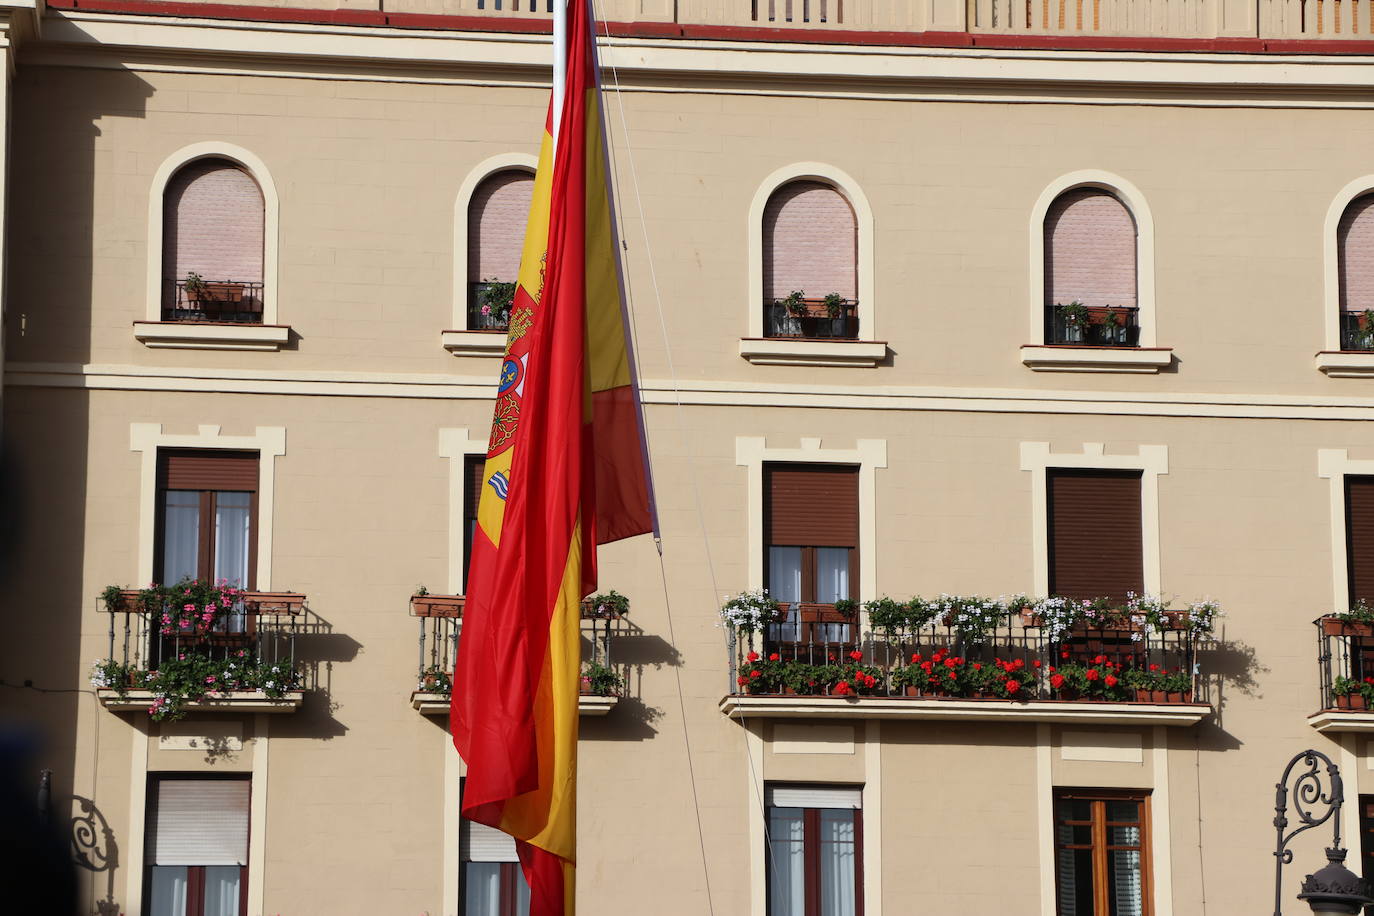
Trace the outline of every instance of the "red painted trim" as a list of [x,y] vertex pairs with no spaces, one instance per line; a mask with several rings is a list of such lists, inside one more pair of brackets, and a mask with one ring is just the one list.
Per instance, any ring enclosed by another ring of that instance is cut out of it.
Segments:
[[[777,28],[750,26],[717,26],[665,23],[609,23],[600,23],[598,32],[624,38],[669,38],[809,44],[907,47],[982,48],[1004,50],[1056,50],[1276,54],[1339,56],[1361,55],[1374,56],[1374,40],[1332,40],[1237,38],[1208,39],[1074,35],[1030,35],[953,32],[907,32]],[[54,9],[245,21],[370,26],[430,30],[550,34],[552,23],[547,19],[388,12],[368,10],[297,9],[240,4],[187,2],[183,0],[49,0],[47,6]]]

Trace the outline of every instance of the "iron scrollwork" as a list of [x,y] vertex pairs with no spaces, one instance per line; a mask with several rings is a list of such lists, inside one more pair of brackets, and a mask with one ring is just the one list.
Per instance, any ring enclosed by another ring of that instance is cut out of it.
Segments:
[[[1273,822],[1277,831],[1274,916],[1281,916],[1281,886],[1283,866],[1292,862],[1293,855],[1288,843],[1297,835],[1334,819],[1333,849],[1341,847],[1341,819],[1339,815],[1343,802],[1343,783],[1337,766],[1323,753],[1310,749],[1295,756],[1286,767],[1281,780],[1276,785],[1275,817]],[[1293,807],[1298,825],[1289,830],[1289,785],[1291,779]],[[1325,785],[1321,765],[1325,764]]]

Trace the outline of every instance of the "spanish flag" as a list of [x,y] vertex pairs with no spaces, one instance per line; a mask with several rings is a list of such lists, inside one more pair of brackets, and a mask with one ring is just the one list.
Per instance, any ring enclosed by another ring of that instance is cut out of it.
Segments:
[[[568,20],[567,85],[561,112],[551,111],[546,122],[484,472],[452,698],[451,725],[455,743],[467,766],[462,814],[513,835],[531,891],[531,916],[573,915],[581,599],[596,589],[596,545],[654,529],[645,441],[630,352],[612,216],[604,127],[590,15],[586,0],[571,0]],[[560,119],[556,150],[551,129],[554,116]]]

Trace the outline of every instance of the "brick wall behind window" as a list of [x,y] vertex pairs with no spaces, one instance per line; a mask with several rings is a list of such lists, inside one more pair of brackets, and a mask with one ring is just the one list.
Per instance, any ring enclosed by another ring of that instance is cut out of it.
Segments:
[[1338,254],[1340,281],[1340,306],[1342,310],[1359,311],[1374,307],[1374,194],[1352,201],[1343,214],[1338,227]]
[[808,298],[820,298],[834,291],[851,300],[856,297],[857,234],[855,215],[847,200],[833,188],[817,182],[797,181],[780,187],[770,198],[763,216],[764,294],[766,300],[784,297],[792,290],[803,290]]
[[263,281],[264,205],[258,184],[247,172],[227,160],[203,159],[189,164],[176,173],[167,186],[164,197],[164,279],[183,280],[190,271],[199,274],[207,281],[233,281],[259,283]]
[[1136,226],[1127,208],[1114,195],[1095,189],[1077,189],[1061,195],[1050,208],[1045,221],[1045,275],[1047,304],[1067,304],[1077,300],[1088,306],[1113,305],[1131,307],[1136,305]]
[[520,259],[533,188],[533,178],[529,173],[518,170],[507,170],[488,177],[479,185],[470,202],[468,216],[468,281],[476,282],[492,279],[509,282],[517,279]]

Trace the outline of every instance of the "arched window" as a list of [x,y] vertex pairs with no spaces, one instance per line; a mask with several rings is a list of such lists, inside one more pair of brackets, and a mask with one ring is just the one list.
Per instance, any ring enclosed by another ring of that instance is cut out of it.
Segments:
[[1343,211],[1337,230],[1337,253],[1338,261],[1340,350],[1374,350],[1374,193],[1354,199]]
[[762,229],[764,333],[766,337],[791,337],[856,339],[859,334],[857,315],[857,292],[858,228],[855,213],[849,201],[833,185],[811,180],[798,180],[782,185],[773,192],[764,208]]
[[506,330],[516,282],[533,189],[533,175],[524,169],[506,169],[488,176],[474,190],[468,207],[467,298],[467,329],[472,330]]
[[1140,327],[1137,294],[1137,227],[1130,210],[1114,195],[1102,189],[1078,187],[1059,195],[1049,208],[1044,221],[1044,315],[1046,344],[1080,344],[1098,346],[1138,346]]
[[265,207],[263,193],[254,177],[240,165],[222,157],[198,158],[181,167],[167,183],[163,195],[162,258],[162,317],[164,321],[224,322],[258,324],[263,323]]

